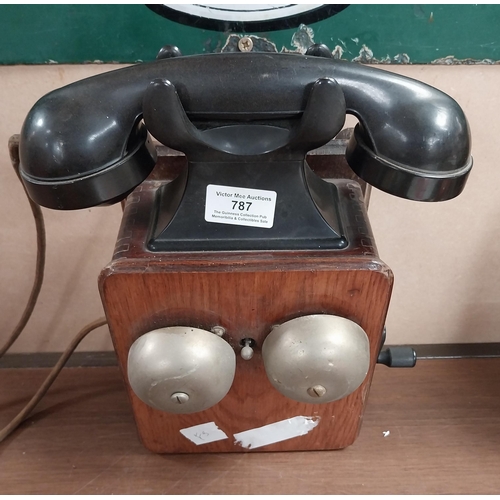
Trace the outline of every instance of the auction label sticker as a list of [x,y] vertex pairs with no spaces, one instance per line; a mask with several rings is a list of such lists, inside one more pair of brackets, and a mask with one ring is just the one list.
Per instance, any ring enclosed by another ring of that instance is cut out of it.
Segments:
[[212,185],[208,185],[206,191],[205,220],[208,222],[235,225],[268,228],[273,227],[277,195],[276,191],[261,190],[228,186]]

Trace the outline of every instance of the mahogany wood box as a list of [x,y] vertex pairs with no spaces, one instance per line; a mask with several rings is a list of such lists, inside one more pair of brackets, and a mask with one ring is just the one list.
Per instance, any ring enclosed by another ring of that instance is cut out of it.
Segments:
[[[392,272],[378,257],[368,219],[360,185],[353,180],[336,179],[349,246],[341,250],[203,252],[149,252],[145,246],[150,226],[155,191],[167,180],[153,176],[128,196],[112,261],[103,270],[99,279],[99,286],[114,345],[131,402],[140,438],[148,449],[157,453],[236,452],[250,451],[235,440],[234,434],[299,416],[312,417],[318,424],[307,434],[254,449],[258,451],[325,450],[345,448],[354,442],[360,430],[364,409],[381,343],[393,280]],[[134,393],[127,382],[127,356],[132,343],[141,335],[158,328],[177,325],[188,326],[210,330],[215,326],[222,326],[226,332],[224,337],[235,350],[237,357],[236,375],[229,393],[216,405],[204,411],[191,414],[173,414],[156,410],[142,402]],[[260,351],[263,341],[273,326],[300,316],[321,313],[341,316],[356,322],[365,330],[370,342],[370,366],[367,376],[359,388],[343,399],[325,404],[300,403],[287,398],[273,388],[266,375]],[[229,437],[199,446],[181,434],[181,430],[211,421]],[[255,339],[253,359],[244,360],[238,355],[244,338]]]

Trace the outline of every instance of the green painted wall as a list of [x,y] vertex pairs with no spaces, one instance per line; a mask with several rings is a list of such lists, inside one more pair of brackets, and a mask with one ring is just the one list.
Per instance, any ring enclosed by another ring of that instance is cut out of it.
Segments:
[[[161,45],[176,44],[186,54],[220,51],[229,34],[196,29],[174,23],[157,15],[142,5],[88,5],[0,5],[0,64],[75,63],[100,61],[105,62],[132,62],[153,60]],[[350,60],[360,56],[360,49],[366,62],[401,62],[420,63],[443,62],[442,58],[454,56],[446,62],[469,59],[468,63],[480,61],[489,63],[500,60],[500,5],[363,5],[355,4],[331,18],[310,25],[314,33],[314,41],[327,44],[332,50],[337,46],[341,48],[342,58]],[[284,30],[271,33],[254,33],[273,41],[279,49],[296,50],[291,40],[296,30]]]

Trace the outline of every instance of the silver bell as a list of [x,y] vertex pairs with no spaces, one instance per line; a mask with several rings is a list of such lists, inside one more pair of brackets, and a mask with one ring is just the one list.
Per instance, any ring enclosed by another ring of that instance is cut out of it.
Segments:
[[262,348],[262,356],[267,376],[274,387],[288,398],[305,403],[325,403],[340,399],[350,394],[360,386],[367,374],[370,362],[369,340],[363,329],[352,321],[338,316],[318,314],[300,317],[286,322],[274,328],[264,341]]
[[228,393],[234,379],[236,364],[236,357],[234,351],[228,343],[217,335],[202,329],[179,326],[174,326],[151,331],[138,338],[131,346],[128,358],[128,377],[130,385],[135,393],[143,402],[156,409],[172,413],[185,414],[202,411],[215,405]]

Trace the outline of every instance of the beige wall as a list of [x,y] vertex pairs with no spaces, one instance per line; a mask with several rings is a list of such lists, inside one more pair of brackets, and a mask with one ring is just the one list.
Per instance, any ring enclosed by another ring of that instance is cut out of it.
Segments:
[[[500,245],[498,235],[500,231],[500,199],[498,195],[500,174],[495,162],[500,153],[500,92],[500,66],[384,66],[389,70],[421,80],[437,87],[454,97],[465,110],[471,125],[475,165],[464,193],[458,199],[436,204],[418,203],[396,198],[373,189],[370,210],[370,217],[381,257],[395,272],[395,286],[388,319],[388,343],[440,343],[500,341],[500,331],[496,326],[500,319]],[[24,333],[12,348],[13,352],[61,351],[80,327],[103,313],[97,288],[97,277],[100,270],[110,259],[121,216],[120,206],[68,212],[45,210],[48,243],[46,277],[36,310]],[[0,152],[0,205],[2,212],[0,227],[0,344],[15,325],[22,311],[31,287],[35,258],[35,236],[31,211],[8,159],[7,142],[10,135],[19,132],[24,117],[36,100],[50,90],[84,77],[113,69],[113,65],[55,66],[34,66],[0,67]],[[106,350],[112,348],[106,329],[102,328],[83,342],[81,350]]]

